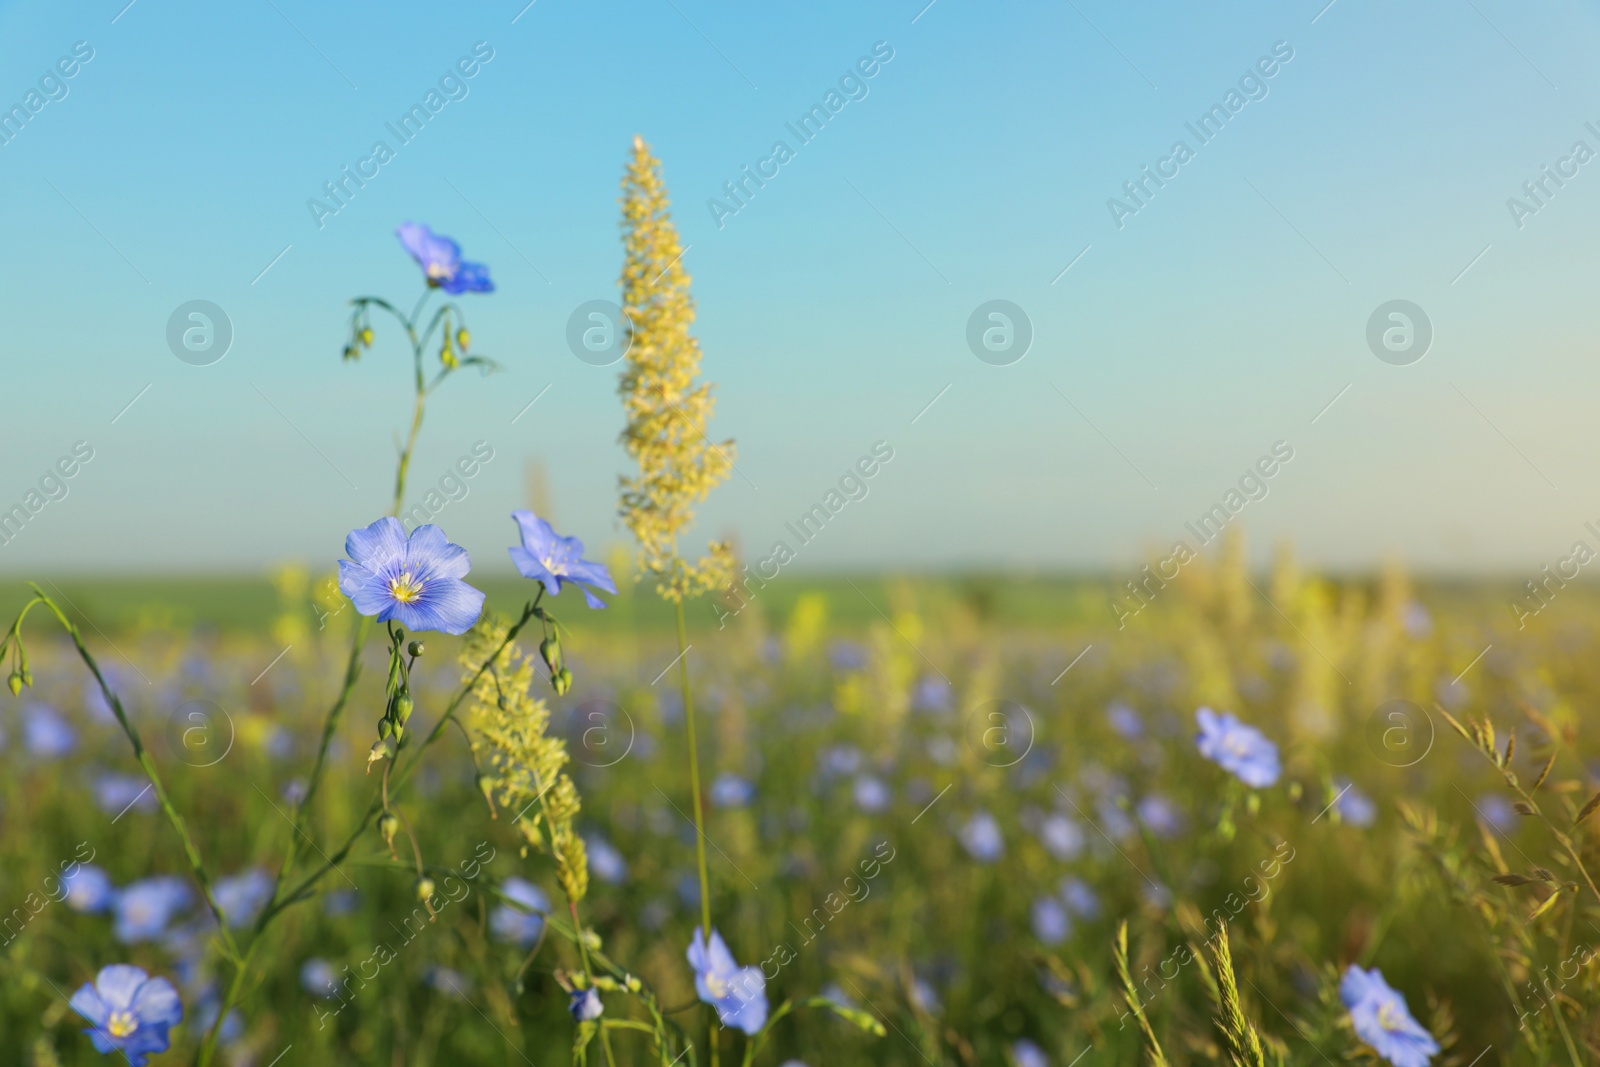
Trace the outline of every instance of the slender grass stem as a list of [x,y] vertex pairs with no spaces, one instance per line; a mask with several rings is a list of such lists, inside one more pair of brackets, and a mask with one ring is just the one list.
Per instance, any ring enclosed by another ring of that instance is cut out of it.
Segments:
[[[687,660],[687,636],[685,616],[681,597],[675,601],[676,627],[679,653],[678,660],[689,753],[690,783],[693,796],[693,814],[696,831],[696,847],[703,936],[708,945],[712,932],[709,884],[705,842],[704,817],[695,720]],[[712,1067],[717,1067],[719,1054],[714,1028],[708,1028],[709,1057]]]

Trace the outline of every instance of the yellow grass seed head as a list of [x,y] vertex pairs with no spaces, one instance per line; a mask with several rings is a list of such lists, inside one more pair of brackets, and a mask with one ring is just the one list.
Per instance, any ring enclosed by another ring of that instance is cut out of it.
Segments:
[[693,522],[693,508],[731,473],[734,442],[712,443],[705,430],[714,409],[711,384],[697,381],[701,359],[699,345],[689,331],[696,315],[682,258],[684,251],[673,223],[659,162],[637,136],[622,184],[622,226],[625,257],[621,278],[622,304],[633,331],[619,385],[627,422],[620,441],[638,466],[636,474],[620,478],[620,515],[640,544],[641,568],[656,576],[658,592],[667,600],[678,600],[729,584],[735,566],[730,546],[714,541],[700,561],[684,561],[677,541]]

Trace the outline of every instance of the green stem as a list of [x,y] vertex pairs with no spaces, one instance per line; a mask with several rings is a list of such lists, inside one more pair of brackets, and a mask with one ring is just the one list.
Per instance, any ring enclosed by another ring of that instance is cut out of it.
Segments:
[[410,462],[423,419],[426,389],[422,374],[420,348],[417,352],[416,387],[413,416],[406,444],[398,463],[394,498],[390,514],[398,517],[403,501],[403,495]]
[[480,666],[469,681],[461,688],[395,781],[395,789],[405,782],[428,747],[432,745],[452,721],[459,706],[474,689],[479,679],[486,673],[492,670],[500,654],[509,646],[529,620],[536,615],[543,590],[542,586],[532,603],[527,604],[517,622],[510,627],[502,641]]
[[372,622],[371,617],[361,616],[358,621],[351,650],[348,658],[342,687],[325,720],[318,751],[305,793],[296,809],[295,832],[285,856],[276,884],[280,886],[298,860],[306,833],[302,816],[308,811],[321,779],[332,739],[337,729],[342,714],[362,673],[361,653]]
[[[678,660],[687,736],[694,820],[696,831],[696,846],[702,922],[702,933],[705,943],[709,945],[712,931],[709,885],[705,843],[704,818],[694,711],[686,655],[688,647],[684,609],[681,598],[675,601],[676,626],[679,652]],[[718,1065],[718,1047],[714,1028],[708,1031],[710,1064],[714,1067]]]
[[128,719],[120,700],[110,688],[96,662],[85,646],[78,630],[59,607],[35,585],[35,598],[24,607],[11,633],[19,639],[22,620],[34,604],[44,604],[55,616],[71,639],[80,657],[90,671],[128,739],[136,760],[149,778],[160,806],[179,837],[187,859],[207,904],[218,923],[218,934],[229,962],[236,968],[227,997],[197,1056],[198,1067],[207,1067],[214,1051],[222,1023],[242,986],[258,941],[252,943],[248,952],[241,958],[238,946],[228,926],[226,917],[214,898],[210,877],[183,818],[172,804],[152,758],[144,746],[138,732]]
[[[382,809],[382,798],[375,793],[366,812],[343,844],[325,859],[324,863],[288,892],[276,894],[273,901],[263,912],[257,923],[257,932],[263,930],[279,914],[290,906],[307,897],[318,882],[349,854],[372,820]],[[393,779],[389,787],[391,792],[397,792],[415,768],[424,750],[438,738],[464,699],[472,692],[480,678],[491,669],[501,653],[514,639],[519,631],[533,615],[538,602],[538,598],[526,607],[522,616],[509,630],[504,639],[484,661],[453,698],[440,720],[413,756]]]
[[791,1012],[793,1005],[793,1001],[785,1000],[770,1016],[760,1032],[753,1038],[746,1041],[742,1067],[751,1067],[755,1057],[766,1044],[773,1026]]
[[[110,688],[96,662],[84,644],[80,632],[55,602],[42,592],[37,585],[30,584],[37,598],[23,609],[23,614],[35,603],[41,603],[53,613],[71,639],[80,657],[91,672],[131,745],[135,758],[150,779],[160,806],[179,837],[187,859],[209,907],[219,924],[219,934],[231,961],[237,964],[240,959],[237,945],[228,929],[222,911],[214,899],[210,877],[182,816],[172,804],[152,758],[144,746],[138,732],[128,719],[120,700]],[[20,635],[20,616],[14,631]]]
[[236,964],[234,975],[222,1000],[215,1020],[207,1032],[196,1059],[197,1067],[207,1067],[214,1055],[221,1031],[228,1014],[240,998],[249,966],[261,940],[258,936],[252,942],[243,959]]
[[[303,817],[309,810],[325,768],[327,753],[343,712],[359,679],[361,668],[360,657],[372,624],[370,618],[363,616],[357,624],[341,690],[325,720],[318,752],[305,794],[297,808],[290,845],[275,884],[275,894],[298,861],[306,834]],[[398,518],[411,459],[423,420],[426,391],[422,367],[422,344],[413,325],[432,291],[426,288],[408,318],[385,301],[363,297],[363,301],[388,310],[405,329],[413,350],[415,393],[413,414],[406,445],[397,464],[395,492],[390,514]]]

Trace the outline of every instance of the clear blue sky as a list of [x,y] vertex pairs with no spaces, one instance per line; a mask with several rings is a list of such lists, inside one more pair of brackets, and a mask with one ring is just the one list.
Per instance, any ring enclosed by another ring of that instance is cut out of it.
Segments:
[[[400,220],[427,221],[491,267],[499,292],[469,299],[475,344],[508,366],[503,376],[458,379],[436,397],[414,467],[414,497],[481,438],[497,455],[438,521],[485,566],[503,567],[530,458],[547,465],[557,525],[597,545],[618,539],[615,368],[591,368],[566,350],[566,318],[580,302],[617,295],[617,184],[631,136],[642,133],[662,158],[693,277],[707,374],[720,385],[715,434],[738,439],[740,471],[703,510],[702,534],[734,534],[757,555],[881,438],[896,456],[802,555],[796,566],[1127,566],[1147,547],[1168,545],[1280,439],[1296,452],[1240,516],[1257,550],[1287,536],[1316,564],[1360,567],[1393,552],[1429,569],[1538,569],[1600,523],[1594,270],[1600,225],[1600,159],[1585,165],[1518,227],[1506,202],[1583,139],[1600,152],[1597,18],[1593,4],[1455,0],[1206,4],[880,0],[751,6],[702,0],[506,0],[469,4],[0,2],[0,108],[18,104],[82,40],[94,54],[0,151],[6,254],[0,262],[6,380],[0,506],[11,507],[79,439],[95,456],[0,554],[0,571],[254,568],[289,557],[332,564],[346,531],[383,513],[408,404],[405,355],[390,335],[357,366],[340,363],[348,297],[369,292],[410,302],[419,277],[391,233]],[[777,140],[880,40],[894,58],[720,230],[705,202]],[[168,315],[191,298],[223,306],[236,332],[228,357],[206,368],[180,363],[164,342]],[[980,363],[964,340],[969,314],[996,297],[1023,307],[1035,330],[1028,356],[1010,367]],[[1420,304],[1436,332],[1427,357],[1407,367],[1380,362],[1364,340],[1368,315],[1397,297]],[[409,145],[385,130],[480,41],[494,54]],[[1280,42],[1294,53],[1209,144],[1186,130]],[[396,157],[319,229],[306,202],[381,138]],[[1106,202],[1182,139],[1194,155],[1119,229]]]

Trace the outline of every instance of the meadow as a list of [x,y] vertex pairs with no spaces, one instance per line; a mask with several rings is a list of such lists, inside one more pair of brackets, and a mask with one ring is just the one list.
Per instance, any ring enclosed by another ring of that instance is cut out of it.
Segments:
[[[1594,785],[1578,724],[1597,681],[1572,653],[1593,638],[1600,603],[1576,597],[1542,635],[1516,634],[1500,596],[1455,587],[1419,595],[1397,571],[1378,582],[1315,581],[1284,563],[1258,593],[1225,557],[1186,573],[1167,602],[1118,633],[1107,610],[1052,625],[1034,617],[1030,581],[805,580],[722,629],[698,627],[688,657],[703,713],[713,911],[741,964],[766,964],[771,1004],[830,995],[883,1021],[882,1037],[813,1008],[779,1021],[755,1063],[1141,1063],[1147,1046],[1116,971],[1114,942],[1124,922],[1137,998],[1170,1063],[1214,1063],[1225,1055],[1206,981],[1207,943],[1225,916],[1246,1015],[1287,1064],[1341,1061],[1361,1050],[1336,993],[1345,964],[1377,965],[1446,1048],[1438,1062],[1592,1063],[1593,892],[1559,842]],[[310,898],[275,925],[221,1051],[233,1061],[443,1063],[565,1063],[574,1028],[557,974],[579,966],[570,942],[515,918],[505,885],[522,878],[559,923],[551,865],[485,804],[467,746],[452,734],[415,782],[406,806],[427,872],[445,886],[437,920],[417,919],[415,858],[369,828]],[[84,860],[124,890],[164,877],[189,882],[183,851],[72,646],[54,634],[29,644],[34,684],[6,713],[5,1033],[23,1036],[15,1062],[97,1063],[63,997],[106,961],[128,961],[178,982],[190,1014],[169,1057],[193,1049],[227,968],[210,949],[196,893],[144,937],[118,934],[123,909],[84,907],[60,888],[63,865]],[[259,588],[260,618],[206,619],[205,596],[168,596],[166,616],[98,632],[74,615],[218,876],[275,871],[291,835],[289,812],[315,754],[322,710],[338,692],[354,614],[337,608],[332,578],[289,569]],[[681,702],[663,675],[677,649],[652,597],[626,584],[610,610],[575,622],[572,690],[560,698],[535,682],[571,755],[591,873],[583,918],[609,959],[647,983],[673,1024],[702,1042],[705,1028],[684,951],[699,917]],[[361,821],[374,785],[363,769],[385,661],[374,648],[349,721],[334,740],[322,805],[305,830],[325,856]],[[1250,791],[1196,751],[1194,709],[1232,708],[1282,746],[1284,776],[1273,787]],[[1449,728],[1435,702],[1459,717],[1492,715],[1524,789],[1557,757],[1528,817],[1494,765]],[[460,685],[459,640],[430,636],[415,681],[423,733]],[[616,1031],[618,1063],[660,1062],[647,1034]],[[1064,605],[1104,603],[1100,584],[1061,580],[1049,589]],[[1389,699],[1411,700],[1412,719],[1377,714]],[[745,1037],[724,1031],[724,1057],[744,1056]],[[607,996],[608,1018],[648,1017]],[[349,984],[330,997],[313,984],[318,976]],[[1569,839],[1593,863],[1590,830]]]
[[1237,522],[1133,617],[1112,607],[1127,589],[1116,576],[779,576],[724,618],[740,568],[736,545],[689,546],[694,507],[730,473],[733,442],[712,442],[682,256],[655,160],[637,140],[624,182],[622,302],[633,332],[619,383],[624,444],[638,469],[622,475],[618,514],[638,544],[587,556],[582,542],[508,501],[507,543],[519,577],[479,573],[437,525],[406,531],[396,517],[428,399],[439,386],[470,389],[483,369],[457,296],[492,293],[489,271],[422,226],[399,227],[426,285],[414,311],[372,296],[353,300],[345,371],[377,374],[388,346],[409,347],[417,390],[390,511],[362,529],[329,531],[327,560],[254,579],[89,578],[8,586],[0,871],[0,1060],[19,1063],[439,1064],[1047,1065],[1592,1064],[1600,1052],[1595,749],[1585,729],[1600,675],[1583,656],[1600,629],[1600,599],[1579,586],[1520,626],[1506,586],[1413,582],[1398,565],[1371,576],[1313,576],[1284,547],[1268,572],[1252,573]]

